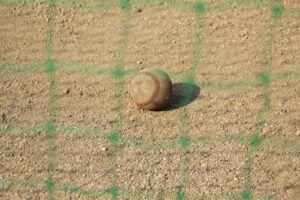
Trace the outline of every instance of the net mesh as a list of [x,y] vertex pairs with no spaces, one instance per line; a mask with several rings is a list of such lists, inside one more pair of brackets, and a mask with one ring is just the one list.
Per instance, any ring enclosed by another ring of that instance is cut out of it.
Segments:
[[[45,122],[33,125],[15,124],[6,125],[0,123],[0,134],[15,134],[20,135],[32,132],[45,132],[47,141],[47,178],[37,180],[9,179],[1,176],[0,182],[2,189],[11,186],[39,189],[46,192],[48,198],[53,200],[55,191],[61,191],[99,198],[111,197],[113,199],[123,198],[134,199],[155,199],[159,198],[182,199],[253,199],[253,192],[251,178],[255,153],[261,145],[274,145],[278,148],[288,148],[294,151],[300,151],[299,139],[293,139],[282,136],[266,136],[263,132],[266,121],[266,116],[272,108],[270,104],[270,85],[275,82],[288,79],[298,81],[300,76],[299,65],[297,70],[280,71],[273,73],[272,69],[273,53],[272,48],[276,27],[282,15],[292,16],[298,18],[300,17],[300,8],[284,6],[281,1],[253,0],[230,0],[213,2],[197,1],[162,0],[114,0],[102,1],[52,0],[45,1],[27,0],[0,0],[0,6],[30,5],[44,2],[47,6],[47,23],[44,50],[45,59],[40,63],[11,64],[0,61],[0,71],[4,73],[46,72],[49,85],[48,117]],[[122,94],[126,91],[124,78],[137,72],[140,68],[125,69],[124,64],[128,47],[130,34],[130,14],[135,6],[154,6],[163,4],[171,8],[195,13],[196,25],[194,36],[195,43],[190,66],[182,72],[170,71],[171,77],[180,79],[183,83],[182,96],[179,102],[180,133],[178,137],[154,142],[125,136],[122,132],[123,110],[122,104],[124,96]],[[236,81],[221,83],[217,81],[200,80],[195,74],[201,62],[203,33],[203,25],[206,19],[204,16],[211,13],[217,13],[240,6],[256,9],[267,9],[270,16],[266,29],[266,37],[263,45],[261,68],[259,73],[252,77]],[[117,52],[115,64],[111,67],[101,67],[77,61],[60,61],[53,58],[53,35],[55,31],[55,18],[57,10],[57,5],[68,6],[76,9],[93,10],[99,10],[120,9],[121,15],[121,34]],[[104,131],[98,128],[86,127],[79,125],[70,126],[56,123],[57,109],[57,88],[56,73],[59,68],[94,74],[98,76],[111,76],[114,80],[114,88],[115,94],[113,100],[116,104],[115,111],[117,118],[113,123],[111,131]],[[256,127],[249,136],[243,134],[191,136],[189,112],[189,103],[193,97],[195,88],[208,89],[213,89],[217,91],[226,91],[249,88],[254,86],[258,87],[263,91],[261,97],[262,104],[258,112]],[[228,141],[233,143],[247,145],[247,150],[243,174],[244,178],[243,188],[238,191],[233,191],[216,195],[201,196],[186,191],[186,186],[189,181],[189,167],[191,160],[190,149],[200,144],[221,144]],[[183,156],[181,161],[183,165],[182,178],[177,188],[163,190],[158,192],[154,190],[128,190],[118,187],[118,174],[116,156],[120,152],[118,147],[125,144],[145,149],[156,149],[173,148],[180,149]],[[110,187],[97,189],[90,189],[74,184],[60,182],[54,179],[57,152],[56,145],[57,138],[67,134],[83,137],[93,136],[101,139],[109,143],[109,156]],[[273,199],[272,194],[259,192],[258,199]]]

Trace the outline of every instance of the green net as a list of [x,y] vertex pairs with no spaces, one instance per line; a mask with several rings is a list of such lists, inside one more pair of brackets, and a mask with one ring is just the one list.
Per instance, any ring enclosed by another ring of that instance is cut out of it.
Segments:
[[[300,18],[300,8],[283,6],[282,1],[264,0],[227,0],[214,2],[198,1],[160,0],[109,0],[105,1],[51,0],[46,1],[30,0],[0,0],[0,6],[25,6],[35,5],[43,1],[47,6],[47,24],[44,51],[45,59],[42,63],[10,64],[0,60],[0,73],[46,72],[49,84],[48,116],[46,121],[40,124],[28,125],[9,124],[9,126],[0,124],[0,131],[1,135],[18,133],[18,135],[34,132],[45,132],[47,144],[47,178],[37,180],[9,179],[1,176],[0,185],[3,189],[15,186],[45,191],[48,199],[55,199],[54,191],[60,191],[71,193],[76,193],[84,196],[102,199],[110,198],[117,199],[230,199],[254,199],[252,177],[254,157],[259,147],[272,144],[279,148],[286,148],[296,151],[300,151],[300,144],[299,139],[293,139],[275,136],[267,136],[263,134],[266,118],[271,108],[270,101],[270,85],[280,80],[299,80],[300,70],[281,71],[273,73],[272,68],[273,55],[272,48],[276,28],[282,15],[292,16],[296,18]],[[182,97],[178,103],[180,110],[179,114],[180,134],[175,138],[154,142],[137,138],[124,136],[122,132],[123,110],[122,106],[123,98],[126,88],[124,78],[137,72],[140,68],[125,69],[124,64],[129,43],[130,29],[130,14],[136,5],[141,6],[152,6],[165,5],[171,9],[191,12],[195,14],[196,24],[194,36],[195,43],[192,55],[191,65],[182,72],[169,71],[172,78],[176,77],[182,81]],[[267,32],[262,53],[262,60],[260,73],[252,77],[236,81],[220,83],[216,81],[198,80],[195,74],[197,69],[201,63],[203,32],[203,27],[206,19],[205,15],[212,13],[219,13],[239,6],[268,10],[270,18],[266,27]],[[60,61],[53,58],[53,36],[55,25],[56,8],[58,4],[78,9],[96,10],[120,9],[122,29],[114,66],[110,67],[103,67],[78,61]],[[69,71],[79,71],[94,74],[98,76],[111,76],[114,80],[114,100],[116,104],[114,110],[117,116],[117,120],[113,120],[112,131],[104,131],[98,128],[88,127],[77,125],[62,125],[56,123],[57,110],[57,90],[56,73],[59,68]],[[258,112],[256,128],[251,135],[240,134],[191,136],[189,112],[189,103],[193,97],[194,88],[211,89],[218,91],[226,91],[256,87],[261,88],[263,92],[260,97],[263,102]],[[201,144],[214,144],[221,145],[225,142],[231,142],[248,146],[245,158],[245,166],[242,174],[244,182],[241,190],[234,190],[216,195],[198,195],[186,190],[189,179],[189,172],[191,160],[191,148]],[[182,154],[182,177],[176,188],[157,191],[153,190],[129,190],[119,187],[117,163],[116,157],[119,153],[121,145],[129,145],[148,150],[153,149],[179,149]],[[57,138],[67,134],[82,137],[94,136],[109,143],[109,161],[110,186],[105,188],[98,188],[90,189],[71,183],[58,182],[54,177],[56,166],[57,149],[56,144]],[[267,192],[257,192],[255,199],[273,199],[273,195]]]

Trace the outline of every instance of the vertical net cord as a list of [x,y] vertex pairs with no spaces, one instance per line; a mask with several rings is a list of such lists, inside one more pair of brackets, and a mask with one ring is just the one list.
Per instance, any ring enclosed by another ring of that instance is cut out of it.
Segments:
[[263,50],[263,57],[261,71],[257,77],[259,83],[262,89],[262,106],[258,114],[258,120],[256,126],[256,132],[250,138],[248,145],[249,148],[247,152],[245,164],[246,164],[245,171],[244,170],[245,176],[245,184],[244,189],[241,193],[241,197],[247,200],[253,198],[252,192],[252,188],[251,175],[254,158],[256,152],[263,139],[262,135],[265,124],[265,119],[266,115],[270,110],[270,91],[269,86],[272,80],[271,80],[270,76],[272,65],[272,44],[274,37],[274,29],[276,25],[279,16],[274,15],[273,9],[277,0],[270,5],[270,20],[267,29],[267,35],[265,43]]
[[111,195],[113,199],[116,199],[119,194],[118,183],[118,177],[116,168],[117,163],[116,165],[117,148],[121,138],[122,126],[122,119],[123,121],[122,112],[122,96],[124,88],[124,84],[123,77],[125,73],[123,68],[126,51],[128,43],[128,33],[130,13],[129,14],[130,6],[130,2],[127,0],[120,0],[120,7],[122,14],[122,27],[120,49],[119,49],[114,70],[112,72],[114,79],[115,98],[116,106],[117,119],[113,126],[113,132],[108,138],[111,144],[111,148],[112,154],[110,162],[111,164],[111,170],[112,174],[111,181],[111,188],[109,188],[107,192]]
[[191,140],[190,141],[188,124],[189,122],[188,107],[188,103],[193,95],[193,87],[195,83],[194,71],[199,65],[201,46],[201,37],[202,27],[203,21],[202,14],[204,10],[204,4],[200,2],[194,4],[194,10],[196,17],[197,21],[195,31],[195,44],[193,52],[192,62],[192,66],[184,72],[184,78],[183,76],[184,81],[183,94],[184,92],[183,98],[180,103],[184,107],[180,111],[180,116],[181,132],[179,140],[180,146],[182,147],[183,155],[183,179],[181,184],[179,190],[176,195],[176,199],[180,200],[184,199],[184,189],[186,184],[188,184],[189,169],[190,157],[189,148]]
[[48,176],[45,182],[46,190],[48,195],[47,196],[48,199],[53,199],[53,192],[55,185],[55,183],[53,179],[53,175],[55,166],[55,147],[56,149],[55,142],[56,132],[55,127],[56,101],[56,94],[55,71],[55,65],[52,59],[53,49],[52,51],[53,41],[53,32],[54,26],[55,10],[55,6],[56,0],[48,0],[47,21],[47,25],[45,45],[45,53],[46,59],[44,63],[45,70],[48,76],[49,90],[50,95],[49,104],[49,116],[44,129],[46,133],[47,137],[48,149],[48,168],[47,166]]

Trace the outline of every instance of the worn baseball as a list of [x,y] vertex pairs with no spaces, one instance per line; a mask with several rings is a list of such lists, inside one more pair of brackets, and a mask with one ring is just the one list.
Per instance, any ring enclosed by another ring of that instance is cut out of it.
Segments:
[[138,107],[142,109],[149,110],[158,110],[162,108],[168,104],[171,100],[172,94],[172,83],[170,78],[167,73],[161,70],[157,69],[144,69],[137,73],[135,77],[132,80],[129,87],[129,91],[132,98]]

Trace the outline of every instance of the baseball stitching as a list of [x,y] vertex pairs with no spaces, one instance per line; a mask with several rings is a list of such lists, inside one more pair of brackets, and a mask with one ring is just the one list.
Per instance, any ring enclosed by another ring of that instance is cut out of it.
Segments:
[[148,105],[155,100],[158,95],[159,91],[160,85],[158,78],[156,76],[149,72],[143,72],[147,75],[150,76],[153,81],[154,85],[154,90],[148,100],[142,103],[137,103],[138,106],[143,108],[144,107]]

